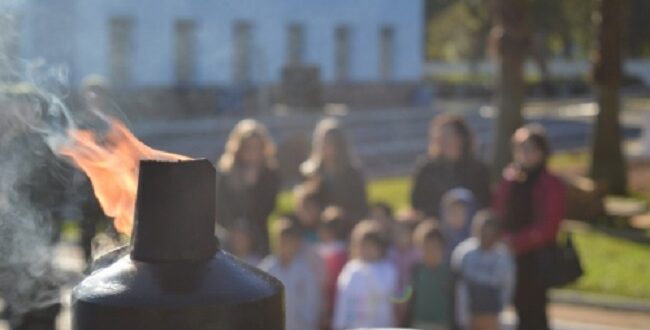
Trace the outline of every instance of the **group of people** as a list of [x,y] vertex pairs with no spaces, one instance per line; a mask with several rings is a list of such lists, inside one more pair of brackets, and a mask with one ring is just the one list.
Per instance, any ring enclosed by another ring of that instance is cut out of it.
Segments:
[[395,214],[387,202],[368,203],[363,169],[351,149],[344,130],[337,120],[323,119],[314,130],[311,153],[300,169],[304,179],[294,190],[294,212],[271,219],[281,185],[274,144],[266,128],[257,121],[246,119],[236,125],[218,162],[217,213],[218,234],[231,254],[277,277],[285,286],[286,320],[287,330],[336,329],[403,326],[421,329],[499,329],[499,313],[512,302],[518,317],[518,329],[549,329],[546,310],[548,288],[542,275],[545,271],[538,260],[539,251],[554,243],[565,212],[565,189],[561,181],[547,170],[546,162],[551,152],[543,128],[532,125],[522,126],[512,137],[513,163],[505,169],[500,183],[491,185],[488,168],[475,154],[472,132],[461,116],[443,114],[434,119],[430,127],[428,152],[418,161],[412,184],[411,208]]

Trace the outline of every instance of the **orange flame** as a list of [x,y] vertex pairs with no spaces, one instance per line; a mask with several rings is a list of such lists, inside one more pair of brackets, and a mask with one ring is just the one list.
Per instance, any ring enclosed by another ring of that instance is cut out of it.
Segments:
[[149,147],[139,140],[120,122],[114,119],[109,121],[110,131],[98,141],[94,131],[73,129],[68,132],[71,141],[57,151],[61,154],[69,157],[89,176],[95,195],[107,216],[114,218],[114,225],[118,232],[130,235],[132,230],[138,179],[139,161],[143,159],[168,160],[184,160],[189,158],[185,156],[159,151]]

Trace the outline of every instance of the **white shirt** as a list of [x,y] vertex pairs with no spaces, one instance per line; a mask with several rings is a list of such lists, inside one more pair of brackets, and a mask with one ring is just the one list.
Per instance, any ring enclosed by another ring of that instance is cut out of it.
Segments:
[[339,276],[337,284],[337,296],[333,323],[335,330],[366,327],[390,327],[394,326],[393,306],[391,300],[396,290],[397,284],[397,273],[392,264],[384,260],[370,263],[355,259],[347,263]]
[[289,265],[282,265],[276,256],[270,256],[266,258],[260,263],[259,268],[267,272],[275,277],[283,283],[284,287],[286,330],[318,330],[319,326],[322,294],[318,278],[311,266],[309,261],[305,260],[304,256],[300,255]]

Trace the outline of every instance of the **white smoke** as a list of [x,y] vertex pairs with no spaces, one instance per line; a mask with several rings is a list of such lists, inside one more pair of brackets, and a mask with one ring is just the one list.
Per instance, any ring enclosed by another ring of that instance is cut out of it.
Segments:
[[0,149],[0,154],[4,155],[0,164],[0,243],[0,294],[11,309],[11,315],[16,319],[29,310],[41,308],[58,302],[58,277],[52,267],[52,252],[50,244],[54,227],[50,216],[34,208],[28,200],[30,185],[30,178],[33,168],[32,164],[41,160],[38,155],[33,153],[29,143],[12,143],[12,145],[3,145]]
[[65,140],[65,131],[76,124],[60,98],[66,94],[66,69],[49,67],[38,61],[29,62],[17,58],[12,49],[15,45],[16,31],[11,29],[13,17],[0,14],[0,296],[9,307],[10,323],[18,323],[25,313],[50,306],[60,301],[60,288],[63,278],[53,265],[53,243],[59,229],[57,222],[61,218],[57,213],[62,205],[63,189],[71,183],[65,174],[67,165],[56,157],[50,147]]
[[[65,280],[53,266],[53,239],[58,233],[61,216],[57,213],[64,204],[62,192],[72,184],[69,173],[73,165],[66,159],[59,158],[56,152],[69,141],[68,132],[77,128],[92,129],[100,134],[108,128],[107,113],[114,117],[125,118],[118,107],[105,95],[88,102],[88,107],[83,109],[69,109],[63,101],[70,95],[68,73],[66,66],[59,66],[37,59],[23,60],[16,51],[20,38],[16,23],[7,8],[17,8],[25,3],[19,0],[0,0],[0,296],[9,306],[13,322],[18,322],[25,313],[60,302],[60,287]],[[104,247],[113,246],[104,239]]]
[[52,243],[56,228],[55,220],[57,199],[61,193],[60,188],[65,186],[64,177],[58,176],[62,165],[56,163],[48,145],[43,140],[44,136],[32,130],[36,125],[26,120],[28,114],[22,113],[18,115],[11,111],[24,110],[19,107],[13,108],[11,102],[0,100],[2,128],[0,135],[0,200],[0,276],[0,295],[9,305],[13,317],[18,318],[29,310],[42,308],[58,301],[59,276],[52,266]]

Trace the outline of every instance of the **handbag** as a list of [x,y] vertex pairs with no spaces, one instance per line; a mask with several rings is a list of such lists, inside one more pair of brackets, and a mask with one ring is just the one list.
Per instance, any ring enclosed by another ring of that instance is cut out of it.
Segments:
[[538,265],[538,274],[540,274],[542,280],[547,287],[562,287],[573,283],[579,279],[584,273],[578,252],[573,242],[572,233],[567,233],[565,239],[554,243],[540,250],[537,257]]

